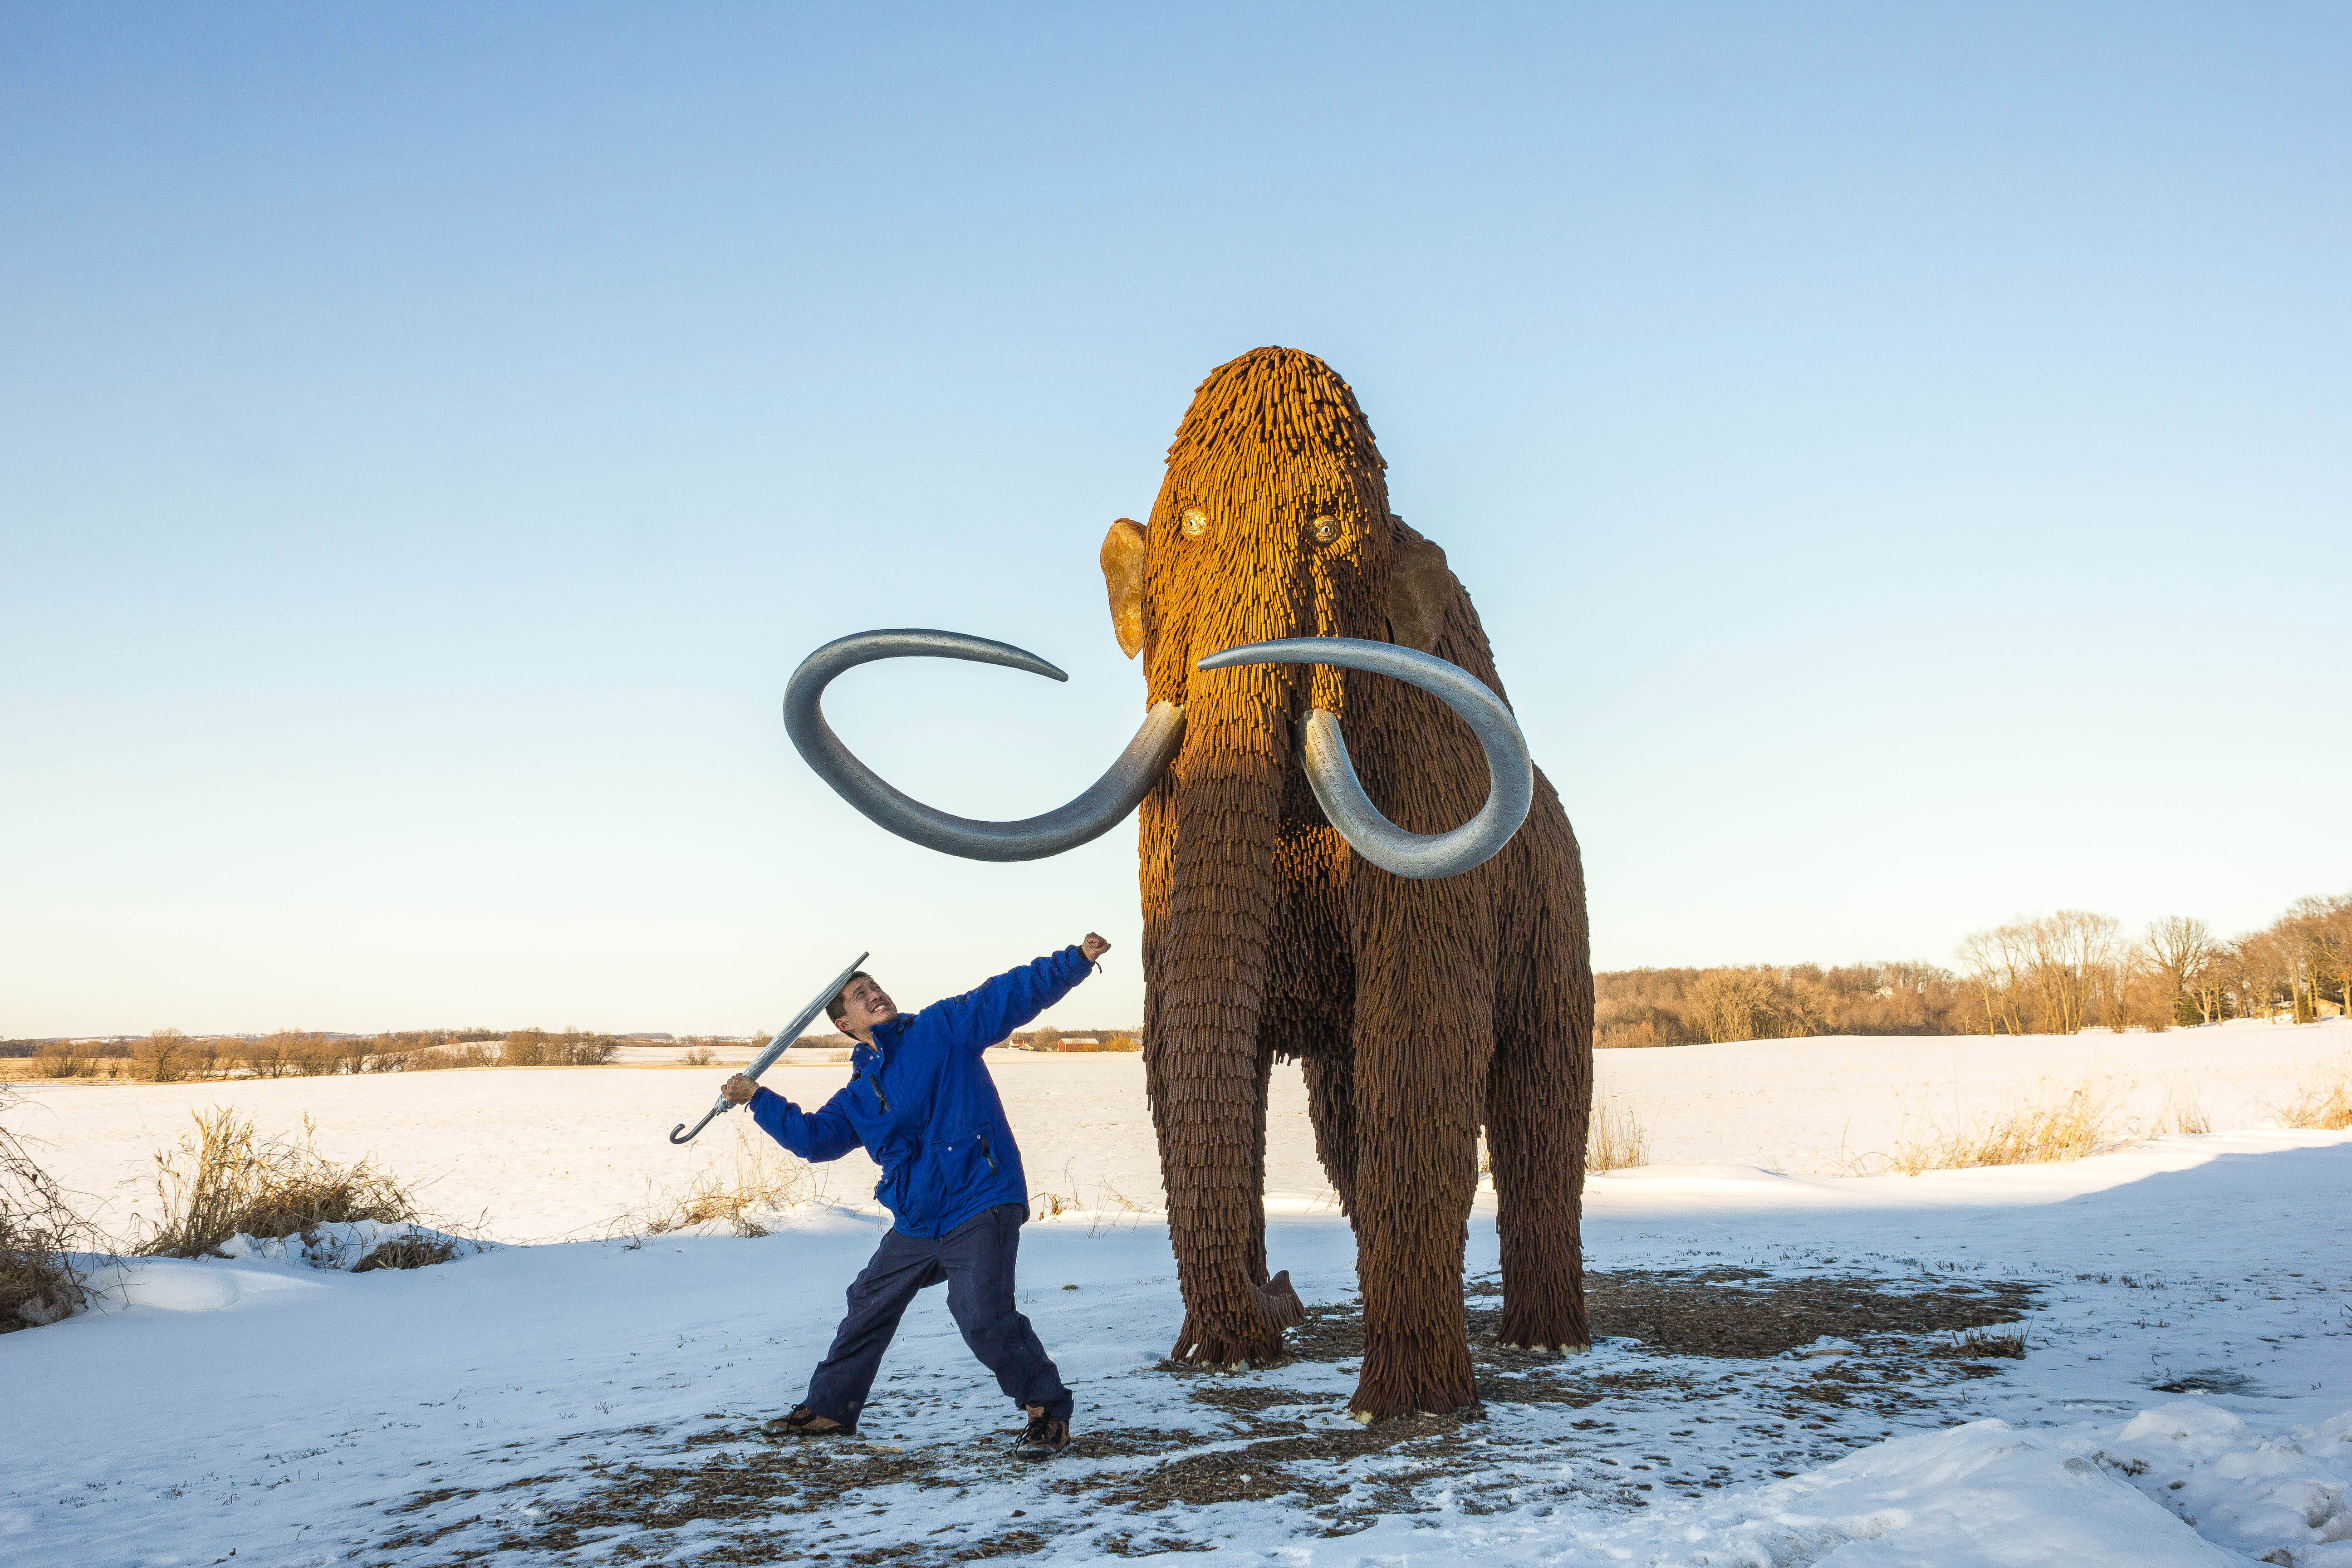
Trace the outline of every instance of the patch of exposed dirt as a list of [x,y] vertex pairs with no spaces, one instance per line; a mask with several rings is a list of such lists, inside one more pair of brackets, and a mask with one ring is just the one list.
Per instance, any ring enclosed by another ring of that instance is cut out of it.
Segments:
[[[1160,1381],[1159,1424],[1079,1429],[1069,1450],[1042,1468],[1015,1458],[996,1436],[898,1449],[856,1440],[769,1444],[756,1423],[715,1413],[658,1451],[575,1470],[520,1509],[448,1520],[474,1493],[452,1487],[419,1493],[385,1511],[404,1519],[380,1548],[409,1563],[436,1542],[452,1564],[515,1550],[531,1556],[587,1551],[630,1563],[674,1553],[689,1526],[698,1563],[910,1564],[923,1568],[1041,1552],[1051,1535],[1135,1523],[1174,1506],[1286,1500],[1322,1535],[1352,1534],[1381,1516],[1451,1506],[1476,1513],[1552,1495],[1639,1509],[1659,1491],[1685,1494],[1821,1462],[1886,1433],[1885,1421],[1948,1402],[1949,1390],[2026,1352],[2021,1333],[1986,1331],[2022,1319],[2038,1288],[2013,1281],[1879,1279],[1717,1268],[1588,1274],[1590,1320],[1608,1355],[1562,1357],[1499,1346],[1491,1281],[1474,1281],[1466,1317],[1481,1406],[1362,1426],[1333,1420],[1342,1401],[1326,1373],[1309,1389],[1287,1385],[1278,1366],[1236,1375],[1181,1363],[1124,1374]],[[992,1526],[944,1523],[898,1541],[849,1533],[873,1517],[937,1520],[933,1511],[903,1509],[904,1489],[982,1489],[1008,1495],[1036,1487],[1087,1505],[1079,1516]],[[1364,1351],[1360,1305],[1315,1306],[1286,1337],[1289,1361],[1352,1373]],[[1114,1528],[1092,1542],[1108,1558],[1207,1549],[1167,1531],[1181,1520],[1161,1518],[1159,1530]],[[1718,1427],[1691,1461],[1661,1427],[1736,1420],[1736,1439]],[[1814,1358],[1788,1354],[1829,1339],[1848,1342],[1856,1352]],[[1211,1416],[1196,1430],[1181,1421],[1188,1408]],[[917,1408],[932,1397],[911,1390],[898,1396]],[[559,1481],[539,1475],[495,1489]]]
[[[1595,1336],[1631,1338],[1661,1353],[1753,1359],[1780,1355],[1822,1339],[1955,1332],[2018,1321],[2031,1306],[2040,1287],[2013,1281],[1938,1280],[1908,1288],[1869,1277],[1775,1278],[1745,1268],[1688,1271],[1596,1273],[1587,1275],[1588,1315]],[[1490,1341],[1498,1309],[1470,1313],[1474,1343],[1483,1329]]]

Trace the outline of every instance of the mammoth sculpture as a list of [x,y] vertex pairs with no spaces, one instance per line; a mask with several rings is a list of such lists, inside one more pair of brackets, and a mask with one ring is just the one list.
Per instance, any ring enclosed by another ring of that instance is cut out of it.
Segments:
[[1053,855],[1104,833],[1139,805],[1148,1080],[1186,1316],[1172,1355],[1206,1363],[1265,1363],[1302,1310],[1285,1273],[1269,1274],[1263,1202],[1266,1085],[1277,1057],[1302,1063],[1318,1154],[1357,1236],[1366,1348],[1350,1410],[1363,1420],[1457,1409],[1475,1400],[1461,1282],[1484,1131],[1498,1203],[1505,1343],[1565,1349],[1588,1344],[1578,1223],[1591,1082],[1592,987],[1580,850],[1554,791],[1528,762],[1474,607],[1437,547],[1389,511],[1383,461],[1350,387],[1317,357],[1265,347],[1220,366],[1201,384],[1176,435],[1148,526],[1120,519],[1099,551],[1116,637],[1148,680],[1146,722],[1104,779],[1064,808],[1021,823],[978,823],[937,811],[894,791],[840,745],[817,709],[825,682],[858,662],[908,654],[977,659],[1063,679],[1050,664],[1000,643],[928,630],[860,634],[812,654],[787,692],[786,720],[801,753],[855,806],[893,832],[950,853],[1000,860]]

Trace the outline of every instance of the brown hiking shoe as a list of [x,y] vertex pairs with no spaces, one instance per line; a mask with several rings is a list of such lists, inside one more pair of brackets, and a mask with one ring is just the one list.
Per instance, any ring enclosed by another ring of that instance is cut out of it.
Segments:
[[1070,1441],[1069,1426],[1067,1419],[1048,1418],[1044,1405],[1029,1405],[1024,1408],[1031,1418],[1015,1451],[1031,1458],[1045,1458],[1062,1451]]
[[763,1426],[763,1433],[771,1439],[785,1437],[810,1437],[853,1435],[856,1427],[842,1424],[811,1411],[804,1405],[796,1405],[787,1415],[768,1421]]

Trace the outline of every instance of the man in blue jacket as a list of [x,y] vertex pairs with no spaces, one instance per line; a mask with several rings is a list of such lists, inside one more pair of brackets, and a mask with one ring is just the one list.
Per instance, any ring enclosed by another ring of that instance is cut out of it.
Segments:
[[950,1310],[968,1345],[1031,1418],[1020,1447],[1040,1456],[1066,1447],[1074,1403],[1029,1321],[1015,1307],[1014,1267],[1028,1194],[1019,1152],[981,1053],[1033,1019],[1087,977],[1109,943],[1091,931],[1083,942],[1002,974],[972,991],[904,1016],[869,974],[857,973],[827,1007],[836,1026],[857,1040],[852,1081],[810,1113],[739,1074],[723,1089],[785,1148],[811,1162],[830,1161],[863,1146],[884,1172],[876,1194],[896,1222],[847,1293],[848,1310],[801,1405],[769,1426],[779,1435],[812,1436],[853,1433],[885,1352],[907,1307],[920,1289],[945,1280]]

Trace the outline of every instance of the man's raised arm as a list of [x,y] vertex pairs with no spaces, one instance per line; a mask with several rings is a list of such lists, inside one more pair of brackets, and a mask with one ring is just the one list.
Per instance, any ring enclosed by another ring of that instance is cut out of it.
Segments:
[[974,1054],[1003,1040],[1058,1001],[1091,973],[1094,963],[1111,944],[1091,931],[1084,941],[1003,973],[968,993],[933,1005],[948,1024],[953,1042]]
[[[728,1080],[723,1092],[737,1103],[748,1103],[756,1122],[785,1149],[811,1163],[836,1160],[862,1144],[853,1124],[840,1107],[850,1089],[845,1086],[815,1112],[803,1112],[785,1098],[739,1075]],[[750,1089],[748,1096],[739,1093],[740,1089]]]

